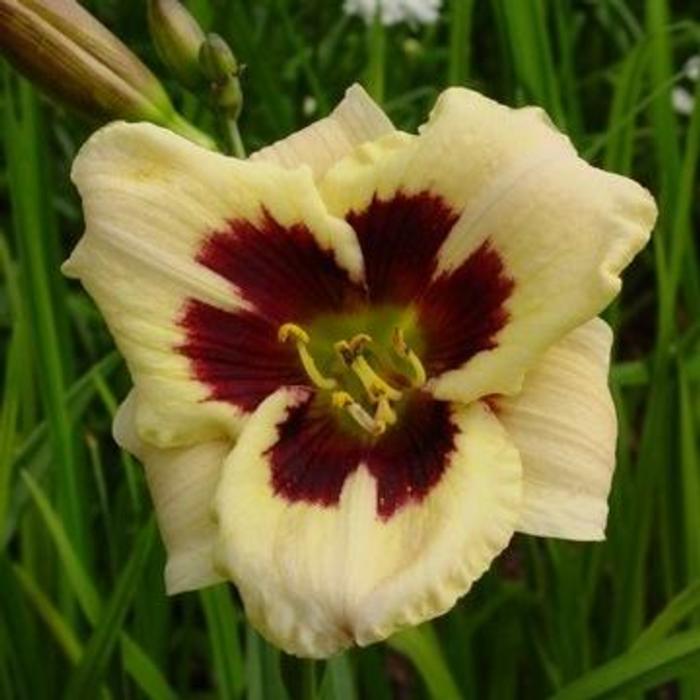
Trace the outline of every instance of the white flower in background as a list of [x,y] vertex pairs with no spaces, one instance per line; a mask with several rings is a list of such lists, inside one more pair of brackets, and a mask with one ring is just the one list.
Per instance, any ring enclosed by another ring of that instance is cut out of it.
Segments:
[[362,17],[367,24],[371,24],[377,15],[383,25],[389,26],[404,22],[422,24],[434,24],[437,20],[442,0],[345,0],[343,7],[345,13],[349,15],[356,15]]
[[688,78],[693,81],[697,81],[700,77],[700,55],[696,55],[689,58],[686,62],[684,66],[684,71],[687,77]]
[[[695,103],[694,94],[694,88],[689,89],[682,86],[675,86],[671,93],[671,101],[673,109],[679,114],[689,116],[693,114]],[[700,77],[700,55],[695,55],[688,59],[684,65],[683,72],[688,80],[696,83]]]
[[690,116],[694,109],[694,97],[688,90],[682,87],[676,87],[672,89],[671,98],[673,108],[678,114]]

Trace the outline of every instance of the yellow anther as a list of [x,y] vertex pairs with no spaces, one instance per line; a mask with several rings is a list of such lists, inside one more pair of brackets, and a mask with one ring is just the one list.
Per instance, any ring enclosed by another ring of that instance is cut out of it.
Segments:
[[292,323],[286,323],[281,325],[278,331],[278,338],[280,342],[286,342],[291,337],[300,342],[306,344],[308,343],[310,339],[308,334],[299,325]]
[[332,389],[336,387],[338,382],[333,378],[324,376],[318,368],[314,359],[307,348],[310,339],[308,334],[299,326],[293,323],[285,323],[278,329],[278,338],[280,342],[285,342],[291,338],[295,340],[297,351],[303,366],[309,378],[315,386],[324,389]]
[[387,425],[391,425],[395,424],[397,420],[397,416],[389,400],[384,396],[379,399],[374,416],[375,420],[385,423]]
[[344,391],[335,391],[332,396],[332,402],[334,406],[345,410],[355,421],[362,428],[374,436],[378,436],[385,432],[386,428],[386,423],[382,420],[372,416],[358,403],[352,398],[350,394]]
[[404,337],[403,331],[400,327],[396,327],[393,332],[392,341],[395,352],[402,358],[409,362],[414,374],[412,381],[413,387],[419,387],[424,385],[427,380],[427,375],[424,367],[421,361],[414,351],[407,344]]
[[339,408],[345,408],[350,404],[354,403],[354,399],[352,397],[348,392],[344,391],[334,391],[332,395],[332,406]]
[[353,353],[358,354],[364,349],[364,347],[372,342],[372,339],[370,335],[363,333],[361,333],[356,335],[348,341],[347,345]]

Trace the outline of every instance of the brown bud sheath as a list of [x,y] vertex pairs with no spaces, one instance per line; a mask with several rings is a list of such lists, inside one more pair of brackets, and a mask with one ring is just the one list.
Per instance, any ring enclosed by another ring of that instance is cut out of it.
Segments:
[[175,111],[165,91],[156,77],[123,43],[74,0],[0,0],[0,50],[17,69],[55,98],[89,117],[102,121],[117,119],[150,121],[167,127],[205,145],[211,145],[210,140],[182,119]]
[[159,56],[166,67],[181,84],[189,88],[196,88],[205,83],[198,59],[200,48],[205,39],[204,33],[192,15],[178,0],[148,0],[148,17],[150,33]]

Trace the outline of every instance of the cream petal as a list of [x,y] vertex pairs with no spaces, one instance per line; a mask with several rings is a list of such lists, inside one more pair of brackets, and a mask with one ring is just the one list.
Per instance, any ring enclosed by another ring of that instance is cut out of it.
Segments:
[[499,398],[496,403],[499,417],[520,452],[523,468],[523,509],[516,529],[529,534],[577,540],[603,540],[608,511],[607,500],[614,470],[617,427],[615,411],[607,382],[613,333],[603,320],[593,319],[575,330],[550,348],[536,367],[526,375],[522,393],[516,396]]
[[[620,290],[620,272],[647,241],[657,213],[651,195],[633,181],[592,167],[579,158],[567,138],[557,131],[541,110],[530,108],[513,110],[466,89],[454,88],[443,93],[419,136],[411,137],[395,132],[361,147],[331,168],[318,185],[332,214],[355,222],[370,284],[397,295],[407,279],[419,293],[413,300],[433,351],[431,389],[438,398],[468,402],[492,393],[518,393],[526,372],[551,344],[601,311]],[[430,227],[412,227],[417,211],[434,215]],[[381,208],[382,226],[362,217]],[[381,278],[394,274],[396,282]]]
[[303,164],[310,166],[315,178],[319,178],[337,161],[349,153],[357,146],[394,131],[393,125],[387,116],[359,84],[354,84],[347,90],[344,98],[328,116],[315,122],[286,138],[251,154],[250,160],[272,162],[288,168],[295,168]]
[[135,422],[135,398],[133,389],[117,412],[114,424],[114,437],[119,445],[134,455],[143,463],[150,493],[155,507],[157,520],[167,553],[165,576],[166,591],[171,594],[197,589],[220,582],[223,578],[214,570],[212,554],[216,538],[216,528],[212,515],[212,502],[225,460],[232,450],[233,442],[214,441],[183,448],[161,449],[144,443],[137,434]]
[[[448,415],[457,432],[442,477],[421,500],[410,500],[389,517],[379,517],[378,479],[370,473],[371,456],[351,465],[335,504],[297,500],[293,502],[275,488],[270,455],[294,410],[308,400],[308,391],[287,388],[269,397],[252,416],[225,466],[215,502],[220,528],[216,557],[218,569],[233,579],[242,595],[249,619],[263,635],[289,653],[308,657],[327,657],[352,644],[364,645],[383,639],[403,626],[414,625],[447,611],[485,570],[510,539],[520,509],[521,475],[519,456],[494,414],[485,405],[451,406]],[[330,450],[324,474],[292,471],[286,475],[293,487],[307,479],[331,482],[348,455]],[[302,443],[296,426],[293,439],[300,441],[290,460],[327,448],[328,432],[316,428],[304,434],[312,440]]]
[[[181,322],[189,303],[194,300],[203,307],[232,314],[259,312],[256,297],[251,301],[250,287],[236,283],[212,263],[200,260],[215,233],[227,236],[219,255],[221,267],[230,269],[236,256],[247,258],[245,247],[254,232],[261,241],[267,236],[290,247],[303,229],[310,242],[304,252],[315,246],[316,258],[328,258],[338,276],[362,277],[362,261],[355,236],[348,225],[327,215],[308,167],[290,171],[268,163],[250,163],[213,153],[158,127],[147,124],[113,123],[93,135],[75,160],[72,176],[82,196],[87,231],[63,268],[69,276],[78,277],[99,306],[139,390],[136,417],[141,436],[162,447],[173,447],[235,435],[247,410],[232,402],[213,400],[212,387],[196,380],[191,358],[178,350],[191,341]],[[282,281],[294,285],[302,272],[312,276],[314,271],[297,270],[294,259],[270,253],[267,257],[255,255],[256,278],[247,283],[276,289],[280,299],[290,297]],[[231,233],[232,221],[247,225],[245,236]],[[261,271],[271,277],[261,281]],[[222,354],[215,348],[206,352]]]

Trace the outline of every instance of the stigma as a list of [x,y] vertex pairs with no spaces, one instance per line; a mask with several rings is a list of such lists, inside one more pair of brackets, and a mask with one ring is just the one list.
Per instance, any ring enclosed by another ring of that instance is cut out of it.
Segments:
[[[345,413],[361,428],[373,437],[378,437],[397,422],[397,413],[394,406],[403,400],[405,392],[383,376],[378,366],[371,336],[365,333],[359,333],[349,338],[334,342],[332,347],[340,370],[328,375],[323,373],[309,350],[310,334],[296,323],[285,323],[278,328],[278,338],[280,342],[294,342],[301,363],[311,383],[320,390],[330,392],[331,405]],[[406,343],[402,329],[395,328],[392,337],[392,351],[405,371],[396,368],[396,362],[391,362],[393,375],[401,379],[401,387],[418,388],[425,384],[427,377],[424,367],[417,355]]]

